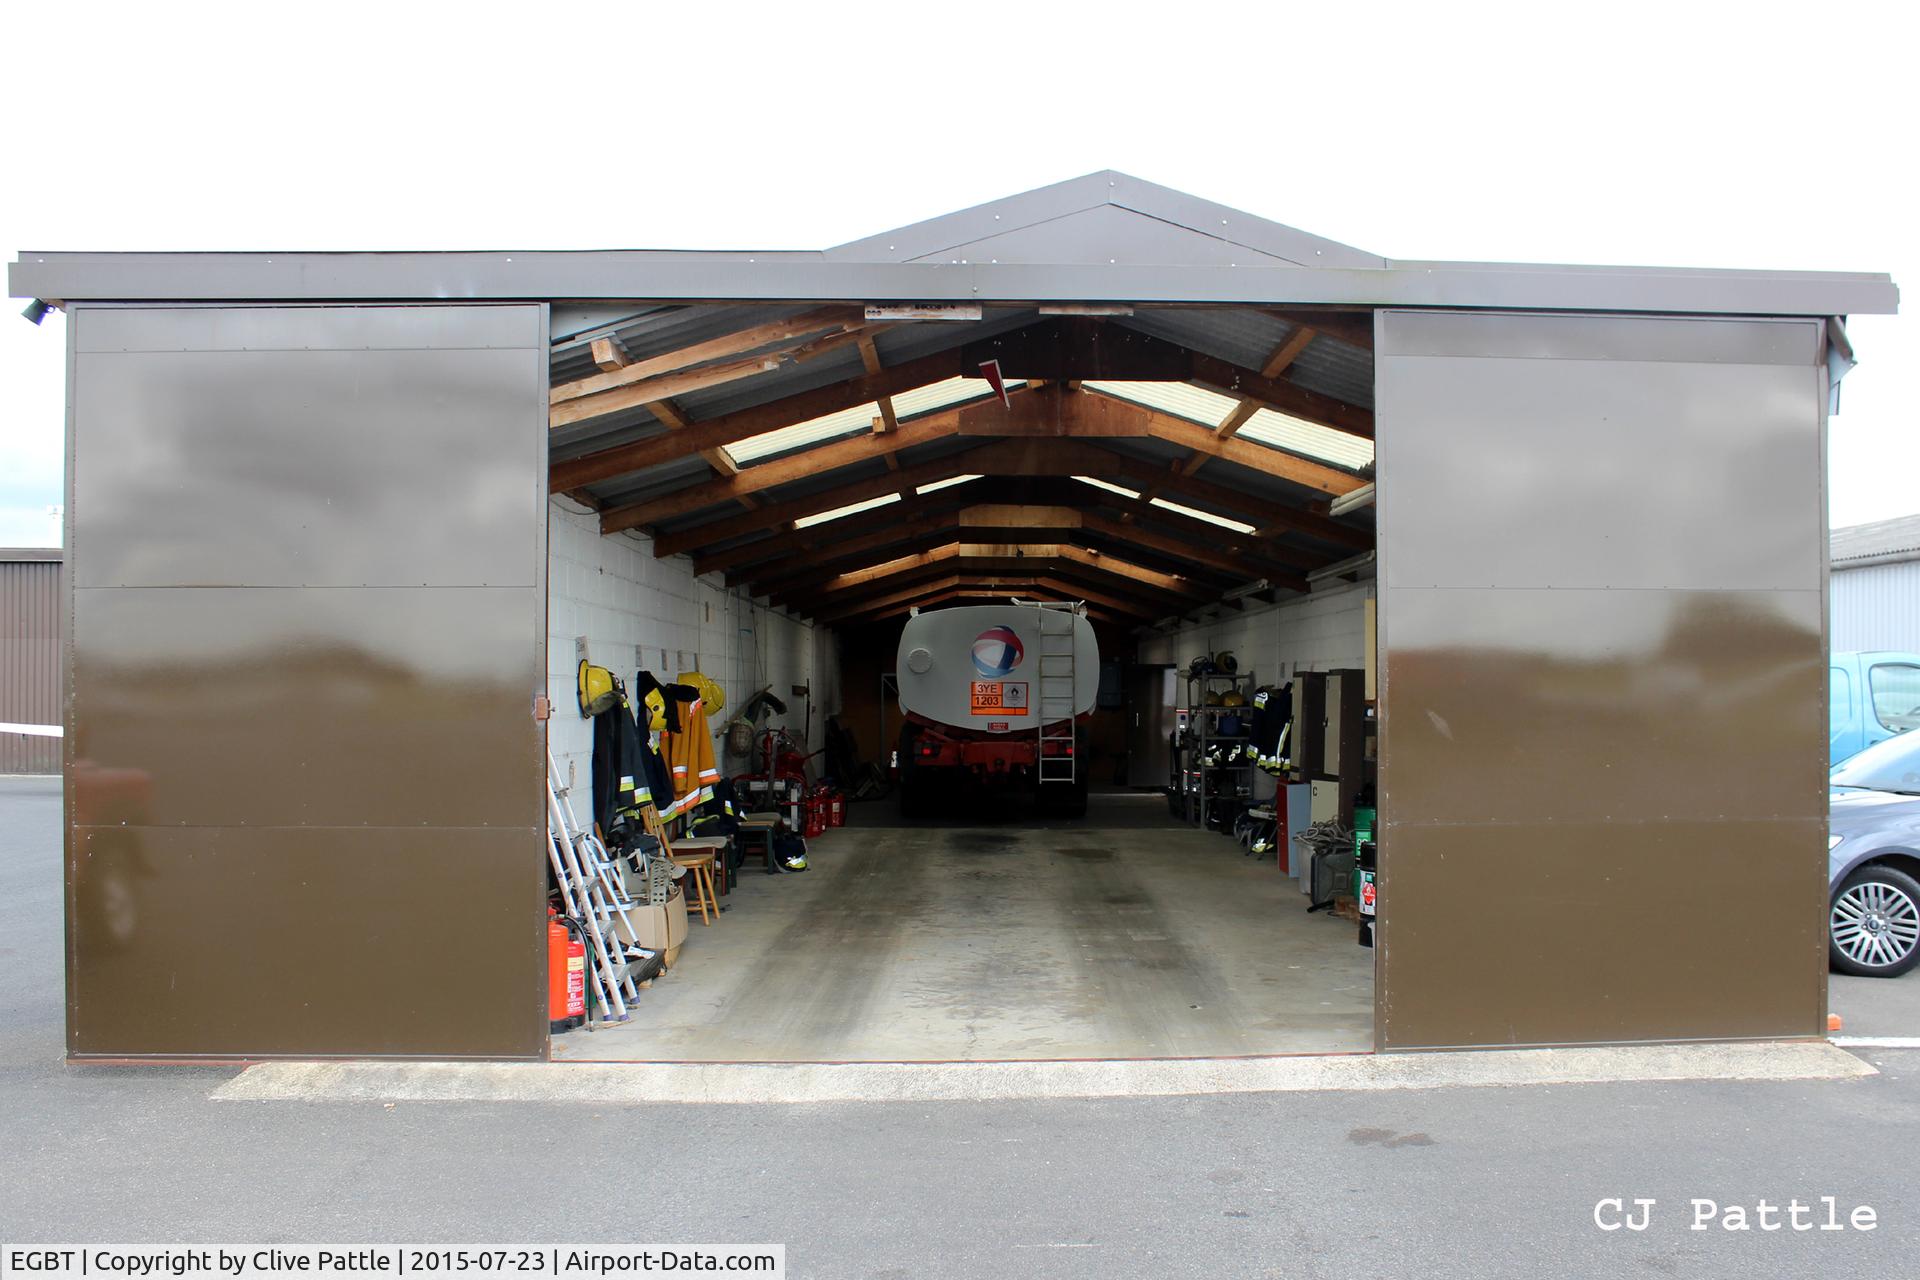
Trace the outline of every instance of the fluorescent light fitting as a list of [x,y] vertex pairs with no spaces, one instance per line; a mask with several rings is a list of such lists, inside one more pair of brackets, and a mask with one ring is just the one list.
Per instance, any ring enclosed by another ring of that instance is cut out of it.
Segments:
[[807,528],[900,501],[900,494],[894,493],[797,519],[794,522],[795,528]]
[[1334,499],[1329,506],[1329,515],[1337,516],[1372,505],[1375,503],[1376,492],[1374,483],[1369,482]]
[[1141,497],[1139,492],[1095,477],[1083,475],[1076,475],[1071,478],[1082,483],[1135,499]]
[[1309,583],[1316,584],[1330,579],[1348,576],[1370,568],[1376,561],[1376,552],[1368,551],[1341,561],[1312,570],[1305,575]]
[[1151,499],[1152,505],[1193,518],[1244,533],[1252,533],[1256,527],[1250,524],[1179,504],[1160,498]]
[[916,494],[922,495],[981,478],[979,474],[964,474],[918,486],[915,490]]

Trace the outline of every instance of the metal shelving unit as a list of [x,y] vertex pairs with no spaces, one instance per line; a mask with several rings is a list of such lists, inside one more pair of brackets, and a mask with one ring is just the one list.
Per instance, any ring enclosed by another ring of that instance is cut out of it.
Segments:
[[[1255,686],[1253,672],[1217,673],[1187,676],[1187,745],[1177,753],[1174,765],[1183,800],[1183,819],[1205,827],[1216,789],[1226,789],[1243,802],[1251,798],[1254,765],[1240,749],[1251,739],[1251,696]],[[1240,693],[1244,705],[1237,707],[1209,705],[1209,699],[1232,692]],[[1208,765],[1211,748],[1216,747],[1235,756],[1231,763]],[[1229,716],[1239,719],[1239,732],[1231,734],[1221,733],[1221,721]]]

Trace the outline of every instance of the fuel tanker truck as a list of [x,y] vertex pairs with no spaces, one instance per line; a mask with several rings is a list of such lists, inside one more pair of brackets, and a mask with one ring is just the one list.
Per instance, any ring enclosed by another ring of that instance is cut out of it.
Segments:
[[1100,663],[1095,635],[1080,603],[1015,601],[1002,605],[964,606],[916,613],[906,621],[899,644],[896,670],[903,725],[897,756],[903,816],[928,816],[991,796],[1028,793],[1045,812],[1076,817],[1085,814],[1087,790],[1080,726],[1097,702]]

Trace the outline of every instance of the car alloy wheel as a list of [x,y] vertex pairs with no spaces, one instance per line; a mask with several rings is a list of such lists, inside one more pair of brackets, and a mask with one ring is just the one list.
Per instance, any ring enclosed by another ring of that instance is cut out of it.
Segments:
[[1835,957],[1849,971],[1862,975],[1897,974],[1913,966],[1920,943],[1920,895],[1912,878],[1890,868],[1869,867],[1851,877],[1833,901],[1830,916],[1830,934]]

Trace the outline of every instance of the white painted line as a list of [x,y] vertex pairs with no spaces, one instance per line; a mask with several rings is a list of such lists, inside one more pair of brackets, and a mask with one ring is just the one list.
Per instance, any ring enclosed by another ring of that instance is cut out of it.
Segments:
[[33,736],[58,738],[63,736],[63,726],[5,722],[0,724],[0,733],[6,733]]
[[1842,1048],[1877,1048],[1920,1049],[1920,1036],[1852,1036],[1834,1035],[1829,1037],[1831,1043]]
[[1217,1059],[954,1063],[730,1064],[676,1063],[272,1063],[253,1066],[212,1092],[217,1101],[517,1102],[615,1104],[658,1103],[730,1104],[1055,1099],[1668,1081],[1775,1081],[1855,1078],[1877,1074],[1871,1065],[1823,1041]]

